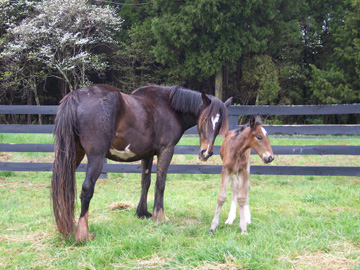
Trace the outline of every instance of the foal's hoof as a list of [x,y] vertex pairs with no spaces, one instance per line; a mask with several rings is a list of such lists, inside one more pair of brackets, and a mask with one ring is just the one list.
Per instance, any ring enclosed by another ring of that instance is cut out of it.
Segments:
[[209,229],[209,232],[213,234],[216,230],[217,229]]
[[227,219],[225,222],[225,224],[230,225],[232,225],[234,220],[235,219]]

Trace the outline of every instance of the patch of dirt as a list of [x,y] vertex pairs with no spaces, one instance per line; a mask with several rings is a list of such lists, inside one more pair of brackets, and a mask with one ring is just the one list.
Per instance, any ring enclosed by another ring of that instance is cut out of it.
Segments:
[[124,210],[128,210],[133,208],[135,207],[133,203],[128,201],[123,201],[119,202],[114,202],[112,203],[108,206],[106,207],[112,210],[118,209],[124,211]]
[[0,152],[0,160],[1,162],[5,162],[11,160],[13,158],[13,154],[11,153]]
[[306,252],[303,254],[296,256],[295,259],[285,258],[280,259],[292,263],[294,269],[318,269],[337,270],[341,270],[352,269],[360,263],[360,246],[356,246],[350,243],[343,242],[341,243],[336,243],[331,246],[331,250],[327,252],[320,250],[314,253]]
[[225,259],[225,263],[206,263],[203,265],[198,266],[194,268],[191,269],[195,270],[238,270],[245,269],[236,263],[236,258],[230,254],[226,255],[224,254]]
[[30,179],[29,182],[0,182],[0,188],[7,188],[16,189],[21,187],[25,187],[27,189],[38,190],[45,189],[49,189],[50,187],[49,185],[41,184],[32,184]]

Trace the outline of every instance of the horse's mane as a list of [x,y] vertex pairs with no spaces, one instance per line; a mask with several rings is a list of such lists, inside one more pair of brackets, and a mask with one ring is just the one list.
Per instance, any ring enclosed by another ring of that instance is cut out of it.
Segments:
[[181,86],[173,86],[170,91],[170,99],[171,107],[176,111],[184,113],[190,112],[198,115],[202,109],[201,122],[209,121],[211,116],[216,114],[219,112],[221,116],[220,122],[222,123],[220,133],[223,135],[225,135],[228,129],[227,109],[221,101],[215,97],[207,94],[211,101],[210,105],[203,109],[205,107],[202,103],[201,93],[180,87]]
[[200,110],[202,103],[201,94],[198,92],[183,88],[179,86],[175,86],[170,88],[170,104],[172,109],[179,112],[186,113],[188,112],[198,114]]

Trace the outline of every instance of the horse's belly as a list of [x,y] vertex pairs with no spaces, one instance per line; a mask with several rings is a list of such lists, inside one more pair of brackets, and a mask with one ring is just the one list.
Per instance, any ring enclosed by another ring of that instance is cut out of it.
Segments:
[[144,152],[139,155],[134,152],[131,147],[131,144],[129,144],[123,149],[116,149],[116,148],[112,146],[109,150],[107,154],[107,158],[108,158],[115,161],[130,162],[140,160],[148,157],[153,155],[154,154],[150,151],[148,152]]
[[111,148],[109,151],[111,155],[115,156],[120,159],[123,160],[127,160],[135,157],[137,155],[129,149],[131,144],[130,144],[123,150],[118,150],[114,148]]

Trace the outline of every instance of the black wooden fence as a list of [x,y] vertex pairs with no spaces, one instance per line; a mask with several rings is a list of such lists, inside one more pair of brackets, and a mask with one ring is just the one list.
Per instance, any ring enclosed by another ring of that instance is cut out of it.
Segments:
[[[229,120],[231,129],[237,128],[239,115],[250,115],[254,114],[269,115],[326,115],[349,114],[360,114],[360,104],[349,104],[345,105],[303,106],[231,106],[229,110]],[[321,175],[344,176],[360,176],[360,167],[318,166],[291,166],[255,165],[251,167],[251,174],[286,175]],[[360,125],[275,125],[265,126],[269,134],[294,135],[360,135]],[[273,145],[273,150],[275,155],[360,155],[360,146],[324,145],[298,146],[279,146]],[[57,111],[57,106],[20,106],[0,105],[0,115],[13,114],[28,114],[55,115]],[[221,171],[221,165],[207,165],[205,163],[201,165],[190,165],[172,164],[167,173],[194,174],[219,174]],[[50,171],[52,167],[52,163],[32,163],[2,162],[0,159],[0,170],[5,171]],[[52,133],[53,129],[53,125],[14,125],[0,124],[0,133]],[[53,152],[54,145],[50,144],[0,144],[0,152]],[[141,173],[140,164],[123,163],[111,164],[104,163],[103,172],[132,173]],[[200,146],[178,145],[175,149],[175,154],[196,155]],[[185,134],[197,134],[196,126],[186,131]],[[87,169],[84,163],[79,166],[78,171],[83,172]],[[214,146],[214,154],[219,154],[220,146]],[[151,171],[156,172],[156,164]]]

